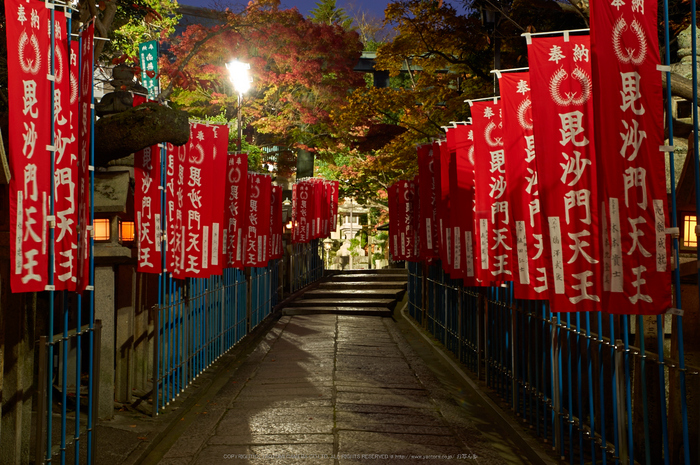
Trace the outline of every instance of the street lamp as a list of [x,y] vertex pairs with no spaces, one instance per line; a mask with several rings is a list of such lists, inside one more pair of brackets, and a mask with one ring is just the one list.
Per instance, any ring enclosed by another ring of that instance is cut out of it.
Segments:
[[237,150],[241,153],[242,130],[241,117],[242,95],[249,90],[252,82],[252,77],[249,76],[250,65],[236,60],[226,63],[226,67],[229,73],[229,77],[233,85],[235,90],[238,94],[238,110],[237,108],[238,135]]

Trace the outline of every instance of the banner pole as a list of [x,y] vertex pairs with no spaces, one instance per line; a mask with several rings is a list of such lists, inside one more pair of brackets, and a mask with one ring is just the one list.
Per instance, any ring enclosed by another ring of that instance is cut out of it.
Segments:
[[[54,181],[55,159],[55,120],[53,100],[55,91],[55,55],[54,11],[51,3],[50,20],[50,68],[49,72],[50,78],[50,109],[51,120],[50,127],[50,173],[49,210],[49,217],[45,219],[49,224],[48,265],[48,284],[46,288],[49,292],[49,304],[48,353],[47,388],[47,439],[46,458],[47,462],[51,460],[52,450],[52,393],[54,345],[54,318],[55,314],[54,271],[54,228],[55,224],[54,215],[54,194],[55,190]],[[65,438],[63,433],[66,428],[62,428],[62,434],[61,455],[62,463],[65,463]]]
[[93,408],[95,383],[93,381],[93,376],[100,376],[92,370],[94,365],[95,339],[94,331],[95,326],[94,289],[95,270],[94,265],[94,193],[95,189],[94,170],[94,124],[95,120],[94,103],[94,51],[90,58],[91,62],[90,67],[90,92],[91,112],[90,123],[91,127],[90,138],[90,163],[89,167],[90,175],[90,222],[89,226],[90,234],[89,261],[89,284],[87,292],[89,292],[89,343],[90,347],[89,374],[88,415],[88,436],[87,453],[88,463],[91,463],[94,456],[94,439],[93,425],[96,420],[93,416],[100,410]]

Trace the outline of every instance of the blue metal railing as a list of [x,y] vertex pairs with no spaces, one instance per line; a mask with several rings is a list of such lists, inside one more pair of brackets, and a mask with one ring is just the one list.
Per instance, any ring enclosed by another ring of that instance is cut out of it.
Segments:
[[[157,414],[186,389],[188,385],[270,315],[274,307],[282,300],[283,293],[284,259],[270,260],[267,268],[225,269],[222,276],[213,276],[203,279],[176,280],[171,277],[166,278],[160,305],[154,309],[155,330],[153,380],[153,415]],[[300,247],[296,259],[303,273],[297,276],[298,282],[306,285],[322,277],[323,265],[316,248],[308,244]],[[313,268],[320,263],[321,269]]]
[[[561,458],[572,464],[607,463],[681,463],[698,453],[698,443],[681,443],[689,435],[683,413],[687,406],[679,385],[678,392],[667,392],[666,379],[678,379],[681,374],[700,387],[699,370],[650,352],[644,341],[644,317],[582,313],[559,313],[552,311],[546,301],[514,300],[511,287],[468,288],[445,275],[438,264],[408,263],[408,313],[461,361],[465,367],[486,383],[519,418],[530,426],[532,433],[553,446]],[[670,435],[675,437],[676,455],[660,445]],[[649,364],[658,366],[663,375],[650,376]],[[669,332],[662,329],[661,347],[669,342]],[[677,430],[668,432],[667,425],[674,424]],[[656,317],[647,317],[647,324]]]

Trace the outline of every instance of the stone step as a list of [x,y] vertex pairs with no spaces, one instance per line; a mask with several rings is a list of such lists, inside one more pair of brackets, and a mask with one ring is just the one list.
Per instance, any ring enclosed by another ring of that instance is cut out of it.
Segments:
[[406,283],[374,281],[359,281],[337,282],[333,281],[325,282],[319,284],[319,289],[350,289],[367,290],[374,289],[378,290],[383,289],[402,289],[406,288]]
[[289,307],[282,310],[282,315],[307,315],[326,314],[347,315],[372,316],[391,317],[392,313],[389,308],[381,307],[354,307],[328,306],[326,307]]
[[397,274],[383,274],[379,275],[375,274],[363,273],[349,274],[343,273],[341,274],[335,275],[331,278],[333,282],[364,281],[371,281],[378,280],[382,282],[407,282],[407,275],[403,273]]
[[287,304],[290,307],[330,307],[334,306],[339,307],[380,307],[393,308],[396,303],[396,299],[350,299],[346,300],[340,299],[300,299],[292,301]]
[[408,270],[404,268],[384,268],[382,269],[372,269],[350,270],[343,270],[335,271],[331,270],[327,271],[336,274],[348,275],[353,274],[370,274],[374,275],[393,274],[401,274],[406,275],[408,274]]
[[379,289],[381,290],[372,289],[317,289],[305,292],[303,298],[306,299],[335,299],[340,300],[373,298],[371,299],[399,299],[405,291],[405,289],[393,288],[395,289]]

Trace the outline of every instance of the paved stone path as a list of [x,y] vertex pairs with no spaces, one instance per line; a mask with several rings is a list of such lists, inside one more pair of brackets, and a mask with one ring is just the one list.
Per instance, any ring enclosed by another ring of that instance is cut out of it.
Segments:
[[407,342],[392,318],[334,315],[283,316],[260,345],[245,359],[222,388],[181,420],[191,423],[159,462],[165,465],[209,465],[222,463],[289,464],[454,464],[460,463],[507,464],[530,463],[506,436],[485,425],[479,406],[455,397],[454,390],[443,385]]

